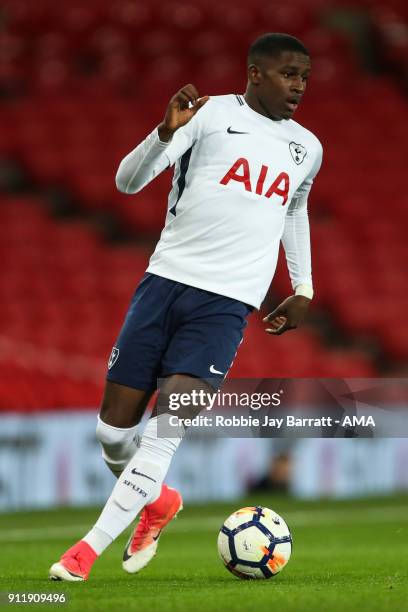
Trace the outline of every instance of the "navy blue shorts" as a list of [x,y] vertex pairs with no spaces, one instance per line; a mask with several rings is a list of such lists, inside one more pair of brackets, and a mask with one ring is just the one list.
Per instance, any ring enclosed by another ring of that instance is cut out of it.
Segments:
[[246,317],[254,308],[239,301],[148,273],[145,273],[133,297],[121,331],[109,359],[107,380],[137,389],[152,390],[157,389],[157,379],[174,374],[186,374],[205,379],[216,389],[221,384],[231,366],[243,336],[243,331],[247,324]]

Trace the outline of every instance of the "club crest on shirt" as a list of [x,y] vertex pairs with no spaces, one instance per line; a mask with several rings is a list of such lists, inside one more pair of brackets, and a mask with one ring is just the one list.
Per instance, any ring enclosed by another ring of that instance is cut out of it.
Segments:
[[298,165],[302,163],[307,154],[306,148],[302,145],[294,142],[290,142],[289,146],[290,152],[294,161]]
[[111,369],[116,362],[119,356],[119,350],[117,347],[113,347],[108,363],[108,369]]

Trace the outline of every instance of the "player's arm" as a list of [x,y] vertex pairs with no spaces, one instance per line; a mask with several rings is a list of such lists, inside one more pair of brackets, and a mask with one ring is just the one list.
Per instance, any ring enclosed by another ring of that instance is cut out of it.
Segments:
[[[126,193],[136,193],[171,164],[170,160],[177,159],[191,146],[195,136],[194,125],[188,125],[198,111],[209,100],[208,95],[200,98],[197,89],[190,83],[178,91],[170,100],[163,120],[155,130],[141,143],[123,159],[119,166],[116,176],[116,185],[119,191]],[[169,157],[169,149],[171,149],[171,154]],[[181,132],[176,132],[182,128]]]
[[265,317],[264,321],[270,324],[266,331],[274,335],[280,335],[289,330],[297,328],[303,321],[307,313],[313,294],[313,288],[311,264],[310,230],[307,206],[308,197],[315,177],[320,168],[322,159],[322,152],[320,148],[311,172],[297,191],[289,205],[285,221],[285,225],[282,240],[294,294],[285,299],[274,311]]

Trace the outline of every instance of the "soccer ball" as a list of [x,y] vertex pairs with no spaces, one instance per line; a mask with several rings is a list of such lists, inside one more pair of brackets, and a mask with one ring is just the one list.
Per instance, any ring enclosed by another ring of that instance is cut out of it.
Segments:
[[292,548],[292,537],[289,529],[283,518],[269,508],[257,506],[243,508],[230,515],[226,520],[220,530],[218,538],[218,552],[227,569],[241,579],[267,579],[273,577],[283,569],[289,560]]

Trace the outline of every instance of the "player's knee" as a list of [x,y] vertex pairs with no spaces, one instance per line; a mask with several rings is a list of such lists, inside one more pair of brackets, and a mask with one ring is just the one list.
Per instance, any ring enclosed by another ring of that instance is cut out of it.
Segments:
[[140,438],[137,431],[137,425],[131,428],[125,429],[114,427],[106,423],[98,415],[98,421],[96,429],[96,436],[102,447],[102,457],[109,468],[116,477],[120,475],[127,464],[137,451],[140,444]]
[[98,419],[96,429],[96,437],[102,447],[114,446],[119,443],[116,437],[117,436],[113,436],[113,428],[106,423],[98,416]]
[[134,442],[137,444],[138,439],[136,426],[128,429],[123,429],[112,426],[106,423],[98,416],[98,420],[96,430],[96,437],[100,443],[105,452],[109,454],[117,454],[123,447],[128,446],[130,442]]

